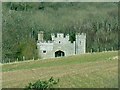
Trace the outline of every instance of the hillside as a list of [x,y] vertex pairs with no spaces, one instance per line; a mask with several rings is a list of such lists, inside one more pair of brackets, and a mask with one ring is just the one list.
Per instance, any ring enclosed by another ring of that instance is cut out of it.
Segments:
[[3,37],[2,43],[3,55],[2,57],[4,62],[8,62],[10,60],[11,62],[16,60],[17,57],[21,62],[23,56],[25,56],[27,60],[33,58],[34,56],[36,60],[38,58],[36,46],[37,39],[37,35],[39,31],[44,31],[44,39],[46,40],[50,40],[50,34],[53,33],[61,32],[66,34],[69,33],[70,35],[70,41],[74,41],[75,39],[75,33],[78,32],[83,33],[81,32],[86,33],[87,37],[86,47],[86,51],[90,53],[91,49],[95,52],[99,49],[101,51],[108,50],[115,49],[113,50],[118,50],[118,21],[118,3],[114,3],[110,2],[106,3],[105,2],[97,3],[88,3],[90,2],[85,3],[81,2],[82,3],[72,2],[61,3],[55,2],[49,2],[33,3],[27,2],[29,3],[21,2],[23,3],[17,2],[3,2],[2,6],[3,10],[2,9],[3,14],[2,27],[2,39]]
[[91,53],[84,54],[72,56],[60,58],[48,59],[32,61],[15,63],[10,64],[6,64],[2,65],[2,70],[3,70],[2,74],[3,78],[2,84],[4,88],[18,88],[25,87],[29,82],[33,82],[39,79],[43,80],[47,80],[48,79],[52,76],[55,78],[59,78],[60,80],[60,82],[54,87],[66,88],[64,87],[71,88],[77,88],[75,87],[82,88],[102,88],[106,87],[113,88],[117,88],[118,86],[118,52],[116,51],[111,51],[111,52]]

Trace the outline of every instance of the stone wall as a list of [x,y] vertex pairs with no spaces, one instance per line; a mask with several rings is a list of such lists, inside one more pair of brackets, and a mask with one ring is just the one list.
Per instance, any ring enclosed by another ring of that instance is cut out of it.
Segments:
[[69,34],[67,34],[64,38],[64,34],[62,33],[57,33],[57,37],[56,38],[54,34],[51,34],[52,40],[51,42],[44,42],[46,41],[42,42],[40,40],[37,44],[38,48],[39,56],[41,56],[41,58],[54,58],[55,56],[55,52],[60,51],[64,52],[65,54],[65,56],[69,56],[71,55],[85,53],[86,41],[86,35],[84,34],[80,34],[82,35],[78,34],[76,36],[76,42],[75,40],[72,44],[69,40]]

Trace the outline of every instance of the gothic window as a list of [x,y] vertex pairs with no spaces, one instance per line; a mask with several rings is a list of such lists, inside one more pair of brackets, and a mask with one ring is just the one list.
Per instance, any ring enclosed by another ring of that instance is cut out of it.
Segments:
[[43,53],[46,53],[46,50],[43,50]]

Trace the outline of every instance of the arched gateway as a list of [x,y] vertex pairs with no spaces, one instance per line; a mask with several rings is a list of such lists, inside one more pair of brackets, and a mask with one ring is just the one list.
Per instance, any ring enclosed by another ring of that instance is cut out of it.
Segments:
[[44,35],[44,32],[42,31],[41,30],[38,34],[37,48],[38,50],[39,57],[44,59],[49,58],[59,57],[68,56],[72,55],[85,53],[86,47],[86,34],[83,33],[79,34],[81,33],[76,33],[75,38],[76,38],[74,42],[73,40],[73,44],[70,40],[70,35],[68,34],[64,35],[66,34],[61,33],[57,33],[57,35],[56,35],[52,33],[51,35],[51,39],[50,41],[46,41],[43,39]]
[[55,52],[55,57],[60,57],[65,56],[65,53],[62,51],[60,50]]

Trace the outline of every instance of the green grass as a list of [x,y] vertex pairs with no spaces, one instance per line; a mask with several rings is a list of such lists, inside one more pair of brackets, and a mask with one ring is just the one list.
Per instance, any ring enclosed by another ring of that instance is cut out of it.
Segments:
[[44,80],[48,80],[52,75],[55,79],[59,78],[60,80],[60,82],[55,86],[53,87],[68,88],[76,88],[74,87],[81,88],[103,88],[105,87],[110,88],[114,88],[118,87],[118,61],[116,57],[117,55],[118,57],[118,52],[116,51],[112,51],[114,52],[105,52],[88,54],[84,54],[72,56],[67,57],[50,59],[42,60],[31,61],[27,62],[23,62],[11,64],[4,64],[2,68],[3,68],[2,78],[3,78],[2,84],[4,88],[22,88],[26,86],[30,82],[34,82],[39,79]]
[[41,60],[37,60],[33,62],[34,61],[29,62],[17,63],[10,64],[6,64],[1,67],[3,67],[2,69],[3,73],[5,71],[11,71],[25,69],[30,69],[44,67],[58,66],[65,65],[75,64],[79,64],[87,62],[92,62],[100,60],[108,60],[108,58],[115,56],[117,56],[118,53],[116,52],[102,52],[100,53],[86,54],[72,56],[60,58],[49,59],[43,60],[45,59]]

